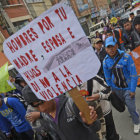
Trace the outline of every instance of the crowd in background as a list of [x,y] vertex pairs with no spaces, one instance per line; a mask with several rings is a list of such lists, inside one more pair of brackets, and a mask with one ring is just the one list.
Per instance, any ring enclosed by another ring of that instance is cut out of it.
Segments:
[[[138,78],[136,70],[135,65],[130,55],[126,53],[132,51],[140,45],[140,15],[134,16],[133,12],[130,14],[131,20],[127,19],[121,21],[118,16],[118,22],[115,24],[106,23],[103,34],[96,32],[96,37],[91,39],[94,50],[102,64],[97,76],[82,85],[78,86],[78,90],[87,90],[89,94],[88,93],[87,101],[89,105],[91,119],[92,119],[94,123],[88,124],[83,115],[78,109],[71,99],[68,95],[62,95],[52,100],[48,101],[43,101],[37,98],[21,76],[19,73],[15,78],[11,77],[11,82],[15,84],[16,90],[6,93],[0,95],[0,138],[3,140],[71,140],[102,140],[105,136],[107,140],[122,140],[121,136],[117,132],[114,122],[110,103],[109,99],[111,94],[113,94],[114,91],[120,99],[125,103],[132,118],[132,121],[134,125],[134,133],[137,134],[140,132],[139,115],[136,109],[135,100],[135,92],[137,85],[137,80]],[[115,63],[119,58],[119,60],[115,65]]]

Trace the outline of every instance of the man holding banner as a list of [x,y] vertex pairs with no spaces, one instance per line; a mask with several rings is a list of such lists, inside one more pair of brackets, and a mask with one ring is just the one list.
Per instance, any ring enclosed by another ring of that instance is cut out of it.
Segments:
[[100,124],[97,120],[96,122],[97,116],[97,115],[93,108],[92,107],[88,107],[90,108],[90,116],[94,123],[90,124],[87,121],[81,112],[79,112],[79,110],[73,102],[71,98],[69,98],[64,95],[62,95],[52,100],[48,101],[43,101],[37,98],[30,88],[28,87],[30,86],[26,86],[23,90],[23,96],[28,104],[32,105],[31,106],[36,108],[37,110],[41,112],[42,113],[38,113],[38,118],[43,117],[43,118],[46,122],[46,128],[48,133],[51,132],[50,135],[54,133],[56,133],[57,137],[57,140],[61,139],[62,140],[99,140],[97,135],[96,132],[100,130]]
[[[51,119],[52,125],[56,129],[58,134],[62,140],[79,140],[77,139],[86,140],[99,140],[95,132],[101,128],[99,126],[96,130],[95,127],[97,122],[95,122],[96,118],[96,113],[92,107],[88,107],[87,104],[75,87],[85,82],[90,79],[96,75],[100,67],[100,62],[97,57],[78,21],[74,13],[70,7],[64,4],[59,3],[47,11],[42,14],[37,18],[31,22],[26,26],[13,35],[8,38],[4,43],[4,52],[10,61],[25,80],[29,87],[24,89],[25,93],[28,96],[33,95],[24,100],[31,100],[30,104],[35,107],[41,112],[49,113],[46,115]],[[70,95],[74,101],[74,108],[71,110],[76,110],[74,115],[71,111],[71,113],[65,111],[66,104],[68,105],[69,98],[61,94],[68,92],[69,91]],[[83,112],[81,114],[82,118],[80,117],[79,112]]]

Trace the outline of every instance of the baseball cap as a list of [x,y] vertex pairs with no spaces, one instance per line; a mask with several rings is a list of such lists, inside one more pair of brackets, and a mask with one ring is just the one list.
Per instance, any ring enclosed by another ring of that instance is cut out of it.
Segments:
[[115,46],[117,42],[116,38],[115,38],[112,36],[108,37],[105,41],[105,47],[107,47],[111,45],[111,46]]
[[102,41],[100,38],[96,38],[95,40],[94,38],[94,42],[95,44],[99,42],[103,42]]

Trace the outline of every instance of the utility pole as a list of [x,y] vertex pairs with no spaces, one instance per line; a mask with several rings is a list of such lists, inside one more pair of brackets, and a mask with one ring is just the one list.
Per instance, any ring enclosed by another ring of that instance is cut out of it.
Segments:
[[9,18],[7,14],[4,10],[0,1],[0,11],[2,15],[5,19],[10,27],[13,33],[17,32],[16,31],[16,29],[13,24]]

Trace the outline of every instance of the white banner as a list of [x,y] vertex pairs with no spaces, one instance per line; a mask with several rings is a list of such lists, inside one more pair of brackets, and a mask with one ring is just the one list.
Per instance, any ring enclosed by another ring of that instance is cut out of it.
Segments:
[[78,21],[72,9],[68,6],[61,3],[56,5],[41,15],[19,31],[7,39],[4,43],[4,53],[22,76],[37,96],[39,98],[43,100],[49,100],[83,83],[90,79],[96,75],[100,67],[100,63]]

